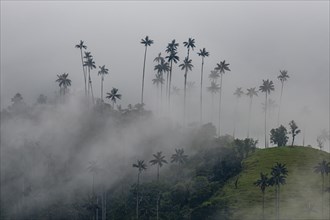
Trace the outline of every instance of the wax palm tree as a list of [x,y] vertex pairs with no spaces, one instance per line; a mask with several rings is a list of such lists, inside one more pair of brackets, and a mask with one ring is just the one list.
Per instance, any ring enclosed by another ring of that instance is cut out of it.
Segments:
[[145,70],[145,66],[147,51],[147,47],[154,43],[153,40],[151,40],[147,35],[143,40],[142,38],[140,43],[144,45],[145,47],[144,60],[143,69],[142,84],[141,102],[142,105],[143,103],[143,98],[144,90],[144,86]]
[[295,138],[301,131],[302,130],[298,129],[298,127],[294,120],[292,120],[291,122],[290,120],[289,127],[290,125],[290,130],[289,134],[293,135],[292,136],[292,142],[291,146],[293,146]]
[[100,70],[99,69],[98,75],[101,75],[101,99],[103,102],[103,88],[104,76],[108,74],[109,70],[105,67],[105,65],[101,66],[99,66]]
[[69,74],[68,73],[64,73],[56,76],[59,78],[55,81],[59,83],[60,90],[60,94],[61,94],[62,88],[63,85],[63,94],[64,96],[68,86],[71,86],[71,81],[68,77]]
[[280,209],[279,205],[280,197],[280,185],[284,185],[286,182],[286,178],[288,174],[288,171],[285,164],[283,164],[276,162],[276,163],[272,168],[270,181],[269,179],[269,185],[277,187],[276,188],[275,193],[276,191],[276,213],[277,219],[280,219]]
[[140,175],[142,172],[143,171],[147,169],[147,165],[144,162],[144,160],[137,160],[137,163],[132,165],[133,167],[138,169],[137,184],[137,189],[136,206],[136,216],[138,220],[139,218],[139,187],[140,179]]
[[172,154],[171,159],[171,163],[177,163],[181,165],[185,163],[186,161],[187,163],[188,155],[184,155],[184,149],[175,149],[175,154]]
[[195,46],[196,48],[195,43],[195,39],[191,38],[189,38],[188,41],[182,43],[184,44],[184,45],[187,49],[187,58],[189,61],[189,55],[190,49],[194,50]]
[[[163,80],[163,74],[169,72],[170,69],[169,64],[168,62],[165,62],[165,60],[162,60],[161,62],[154,67],[154,71],[155,69],[159,75],[160,74]],[[164,84],[161,84],[161,104],[162,102],[162,85]]]
[[250,100],[249,105],[248,126],[247,138],[249,138],[250,124],[251,115],[252,105],[252,101],[254,96],[258,96],[257,92],[255,87],[249,89],[247,89],[247,91],[246,95],[249,96]]
[[157,57],[155,57],[153,61],[159,63],[163,61],[165,61],[163,57],[162,58],[161,53],[159,53]]
[[87,47],[88,46],[84,45],[84,41],[80,40],[80,43],[76,45],[75,44],[75,48],[76,48],[80,49],[81,57],[83,72],[84,77],[85,89],[85,96],[87,96],[87,87],[86,76],[86,72],[84,67],[83,54],[83,49],[87,49]]
[[282,98],[284,83],[289,77],[288,72],[285,70],[280,70],[280,74],[277,78],[280,80],[281,84],[281,89],[280,100],[278,113],[277,124],[278,126],[280,123],[280,114],[281,106]]
[[327,176],[330,172],[330,163],[324,160],[321,162],[317,164],[319,165],[314,166],[314,172],[316,173],[320,173],[322,178],[322,186],[321,190],[322,196],[322,217],[324,217],[324,194],[325,190],[324,185],[325,173]]
[[226,63],[224,59],[223,61],[219,61],[221,62],[216,64],[218,65],[215,68],[215,70],[220,72],[220,84],[219,107],[219,118],[218,123],[219,127],[218,134],[220,137],[221,133],[221,126],[220,128],[221,120],[221,106],[222,92],[223,88],[222,83],[223,75],[224,75],[226,71],[232,71],[229,68],[229,64]]
[[[170,53],[169,55],[165,57],[170,64],[170,71],[169,75],[170,75],[169,80],[169,84],[168,86],[170,91],[172,78],[173,66],[173,61],[176,64],[179,60],[179,58],[176,51],[177,47],[179,44],[174,42],[176,41],[174,40],[170,43],[166,51]],[[169,90],[168,97],[168,101],[169,107],[170,109],[170,98],[171,94]]]
[[217,80],[220,76],[220,75],[219,71],[215,70],[211,70],[211,72],[208,77],[209,77],[210,80],[214,82],[218,81]]
[[107,98],[111,100],[113,104],[113,107],[114,109],[114,105],[116,102],[118,98],[120,100],[122,96],[121,94],[118,94],[118,90],[117,88],[113,88],[109,94],[108,92],[106,98]]
[[[95,63],[95,62],[92,57],[90,57],[85,61],[84,66],[86,66],[88,69],[88,97],[91,92],[93,103],[94,105],[94,98],[92,86],[92,82],[90,74],[90,71],[96,68]],[[85,56],[88,57],[87,55]]]
[[270,95],[271,91],[274,91],[274,86],[273,82],[267,79],[268,80],[263,80],[263,84],[259,87],[259,91],[264,92],[265,94],[265,104],[266,102],[265,109],[265,120],[264,124],[265,134],[265,148],[269,147],[268,146],[267,135],[267,111],[268,95],[269,93]]
[[204,62],[204,58],[209,56],[209,51],[208,53],[204,47],[202,50],[201,48],[199,53],[198,51],[198,55],[202,57],[201,73],[200,90],[200,124],[202,124],[202,104],[203,98],[202,100],[203,95],[202,97],[203,85],[203,78]]
[[259,187],[262,193],[262,219],[264,219],[264,209],[265,205],[264,207],[265,199],[265,191],[266,189],[269,185],[269,178],[266,176],[269,174],[263,174],[261,171],[260,175],[260,179],[259,179],[255,182],[254,183],[255,186]]
[[159,182],[159,169],[164,165],[162,164],[167,164],[167,161],[165,160],[165,156],[162,155],[162,152],[158,152],[155,154],[153,154],[154,159],[152,160],[150,160],[151,165],[157,165],[157,182]]
[[241,87],[238,87],[233,94],[236,96],[236,102],[234,114],[234,124],[233,137],[235,138],[236,127],[237,115],[239,100],[244,93],[245,92],[243,92]]
[[[156,78],[152,79],[153,84],[156,85],[157,89],[157,99],[158,101],[159,99],[159,85],[163,85],[164,84],[164,80],[161,73],[156,73],[155,77]],[[157,107],[159,103],[157,100],[157,105]]]
[[185,70],[184,79],[184,116],[183,121],[184,119],[184,123],[185,125],[186,109],[186,92],[187,78],[187,74],[189,69],[191,71],[193,67],[192,63],[191,65],[192,60],[190,58],[190,60],[186,57],[183,62],[183,63],[178,66],[181,67],[181,70]]

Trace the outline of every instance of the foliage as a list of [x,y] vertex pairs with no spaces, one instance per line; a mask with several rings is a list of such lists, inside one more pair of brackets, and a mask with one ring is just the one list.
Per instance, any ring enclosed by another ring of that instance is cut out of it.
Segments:
[[277,144],[278,147],[282,146],[286,146],[286,144],[288,140],[287,132],[286,128],[282,125],[281,126],[275,129],[271,129],[270,134],[270,139],[271,143]]

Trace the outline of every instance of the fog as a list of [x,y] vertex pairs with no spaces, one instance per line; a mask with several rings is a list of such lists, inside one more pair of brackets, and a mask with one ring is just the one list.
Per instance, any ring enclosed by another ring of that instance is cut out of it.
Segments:
[[[302,131],[295,139],[295,144],[318,148],[317,137],[329,129],[329,1],[323,1],[264,1],[181,1],[177,2],[171,1],[74,1],[68,2],[46,1],[1,1],[1,110],[6,113],[13,104],[12,99],[16,93],[20,93],[28,109],[28,116],[10,117],[2,116],[1,126],[2,170],[8,172],[1,177],[13,182],[2,187],[5,198],[10,197],[9,192],[21,190],[22,184],[29,184],[38,189],[26,198],[36,208],[53,202],[70,191],[67,196],[73,196],[77,189],[88,192],[91,187],[91,175],[87,169],[89,162],[96,161],[99,166],[108,169],[98,181],[110,188],[127,178],[133,182],[131,164],[138,159],[148,160],[156,151],[162,151],[168,157],[177,147],[183,147],[192,141],[191,135],[199,125],[199,106],[201,59],[197,52],[204,47],[211,54],[205,58],[203,84],[203,124],[212,123],[218,131],[219,93],[215,94],[213,110],[211,94],[206,89],[211,85],[208,76],[220,61],[226,60],[230,68],[223,76],[221,111],[221,135],[232,135],[234,130],[236,138],[245,138],[248,131],[248,115],[250,99],[244,94],[237,102],[233,93],[240,86],[246,94],[248,88],[256,87],[257,91],[265,79],[273,80],[275,89],[269,96],[276,104],[268,113],[267,132],[281,124],[288,128],[290,120],[294,120]],[[145,115],[118,119],[115,114],[105,118],[95,114],[91,106],[87,107],[84,98],[84,82],[79,51],[75,46],[82,39],[93,56],[97,68],[91,71],[94,96],[100,99],[101,77],[97,75],[98,67],[104,65],[110,70],[104,81],[104,94],[116,87],[123,98],[115,103],[126,109],[129,104],[134,105],[140,102],[144,47],[140,42],[147,35],[155,42],[148,49],[146,63],[144,97]],[[179,93],[171,95],[171,108],[167,105],[164,84],[162,101],[158,100],[160,93],[152,82],[156,72],[154,59],[159,53],[166,57],[165,48],[174,38],[179,44],[178,51],[179,63],[173,65],[172,85],[180,89]],[[264,148],[264,115],[262,104],[265,100],[265,93],[260,92],[253,99],[250,128],[250,137],[258,141],[257,147]],[[187,90],[187,109],[184,115],[183,104],[184,71],[179,68],[188,50],[182,44],[191,37],[196,40],[196,48],[189,53],[194,67],[188,74],[188,82],[194,82],[194,87]],[[68,73],[72,83],[65,98],[60,97],[57,74]],[[277,78],[281,70],[287,70],[290,77],[284,84],[279,125],[277,121],[280,100],[281,83]],[[51,172],[61,173],[60,187],[56,179],[44,180],[52,160],[61,165]],[[10,201],[12,214],[19,211],[22,204],[14,196]],[[46,95],[49,103],[44,105],[35,105],[40,94]],[[155,174],[156,169],[151,168],[145,174],[150,178]],[[325,141],[322,150],[330,152],[329,141]],[[48,181],[57,183],[46,188],[40,187]],[[187,154],[195,154],[194,149],[189,149]]]

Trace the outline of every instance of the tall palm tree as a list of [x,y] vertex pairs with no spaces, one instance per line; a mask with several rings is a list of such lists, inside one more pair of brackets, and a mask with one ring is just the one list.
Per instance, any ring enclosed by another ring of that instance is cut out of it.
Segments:
[[191,38],[189,38],[188,41],[182,43],[185,45],[183,46],[187,48],[187,59],[189,59],[189,53],[191,48],[193,51],[196,46],[195,45],[195,39]]
[[[155,69],[159,75],[160,74],[163,80],[163,74],[169,72],[170,69],[169,64],[167,61],[166,63],[164,59],[162,60],[161,61],[161,62],[154,67],[154,71]],[[161,104],[162,102],[162,83],[161,85]]]
[[132,165],[133,167],[138,169],[137,184],[137,195],[136,200],[137,198],[136,203],[136,216],[138,220],[139,218],[139,189],[140,175],[142,172],[143,171],[147,169],[147,165],[144,162],[144,160],[137,160],[137,163]]
[[218,65],[214,69],[220,72],[220,89],[219,110],[219,118],[218,123],[219,127],[218,134],[220,137],[221,133],[221,106],[222,92],[223,88],[222,83],[223,76],[225,73],[225,71],[231,71],[228,66],[230,65],[226,63],[224,59],[223,61],[219,61],[221,62],[216,64]]
[[159,104],[158,99],[159,101],[159,85],[163,85],[164,84],[164,80],[161,73],[156,73],[155,77],[156,78],[152,79],[153,84],[156,85],[157,89],[157,108]]
[[68,86],[71,86],[71,81],[68,77],[69,74],[68,73],[64,73],[60,75],[57,75],[58,79],[55,81],[59,83],[60,90],[60,94],[61,94],[62,88],[63,85],[63,94],[64,96]]
[[113,107],[114,109],[114,105],[116,102],[118,98],[120,100],[122,96],[121,94],[118,94],[118,90],[117,88],[113,88],[109,94],[108,92],[106,98],[107,98],[111,100],[113,104]]
[[259,179],[255,182],[254,183],[255,186],[259,187],[262,193],[262,219],[266,219],[264,217],[264,209],[265,205],[264,207],[265,199],[265,190],[269,185],[269,178],[266,176],[269,174],[263,174],[261,171],[260,175],[260,179]]
[[212,103],[212,119],[214,116],[214,94],[218,93],[219,91],[220,93],[220,88],[219,83],[218,85],[215,81],[211,81],[211,84],[208,88],[207,86],[207,91],[211,93]]
[[144,60],[143,69],[142,84],[141,102],[142,105],[143,103],[143,98],[144,90],[144,86],[145,70],[145,66],[147,51],[147,47],[154,43],[153,40],[151,40],[147,35],[143,40],[142,38],[140,43],[144,45],[145,47]]
[[162,58],[161,53],[159,53],[157,57],[155,57],[153,61],[159,63],[163,61],[165,61],[163,57]]
[[324,160],[321,162],[317,164],[319,165],[314,166],[314,172],[316,173],[320,173],[322,178],[322,186],[321,190],[322,196],[322,217],[324,217],[324,181],[325,173],[327,176],[330,172],[330,163]]
[[88,69],[88,97],[91,92],[93,103],[94,105],[94,98],[92,86],[92,82],[90,74],[90,71],[96,68],[95,62],[92,57],[89,57],[86,55],[87,59],[84,64]]
[[170,64],[170,71],[169,75],[170,75],[169,79],[169,83],[168,88],[169,86],[168,97],[168,101],[169,107],[170,109],[170,99],[171,93],[170,91],[172,78],[173,62],[176,64],[179,60],[179,58],[176,51],[179,44],[174,41],[176,40],[173,40],[172,43],[169,44],[166,50],[167,53],[169,53],[169,55],[165,57]]
[[276,191],[276,213],[277,219],[280,219],[280,208],[279,204],[280,198],[280,185],[284,185],[286,182],[286,178],[288,174],[288,171],[285,164],[283,164],[276,162],[276,163],[272,168],[270,181],[269,179],[269,185],[277,187],[276,188],[275,193]]
[[101,101],[103,101],[103,88],[104,76],[108,74],[109,70],[105,67],[105,65],[101,66],[99,66],[100,70],[99,69],[98,75],[101,75]]
[[185,125],[186,115],[186,92],[187,78],[187,74],[189,69],[191,71],[193,67],[192,63],[191,65],[192,60],[190,58],[190,60],[186,57],[183,62],[183,63],[178,66],[181,67],[181,70],[185,70],[184,79],[184,115],[183,120]]
[[167,164],[167,161],[165,160],[165,156],[162,155],[162,152],[158,152],[155,154],[153,154],[154,159],[152,160],[150,160],[151,165],[157,165],[157,182],[159,182],[159,171],[160,167],[162,167],[164,163]]
[[239,100],[244,93],[245,92],[243,92],[241,87],[238,87],[233,94],[236,96],[236,104],[234,114],[234,125],[233,136],[235,139],[236,125],[237,119],[237,115]]
[[81,49],[80,50],[81,54],[81,58],[83,71],[84,78],[85,88],[85,96],[87,96],[87,87],[86,76],[86,72],[84,67],[83,54],[83,49],[87,49],[87,47],[88,46],[84,45],[84,41],[80,40],[80,43],[76,45],[75,44],[75,48]]
[[171,163],[176,163],[180,164],[180,165],[185,163],[187,161],[188,157],[189,156],[184,154],[184,149],[175,149],[175,154],[172,154],[171,159]]
[[281,89],[280,100],[278,114],[277,122],[277,126],[279,126],[280,122],[280,114],[281,106],[282,98],[284,83],[289,77],[288,72],[285,70],[280,70],[280,74],[277,78],[280,80],[281,84]]
[[198,55],[202,57],[201,73],[200,90],[200,124],[202,124],[202,100],[203,102],[202,98],[203,84],[203,78],[204,62],[204,58],[209,56],[209,51],[208,53],[204,47],[202,50],[201,48],[199,53],[198,51]]
[[249,138],[250,125],[251,113],[252,105],[252,101],[254,96],[258,96],[257,92],[255,87],[252,88],[248,89],[247,88],[247,92],[246,95],[249,96],[250,100],[249,107],[248,124],[248,127],[247,138]]
[[265,104],[266,102],[265,109],[265,120],[264,124],[265,134],[265,148],[269,147],[268,146],[267,135],[267,114],[268,98],[268,94],[270,94],[272,90],[273,92],[274,90],[274,86],[273,82],[267,79],[268,80],[263,80],[263,84],[259,87],[259,91],[264,92],[265,94]]
[[218,70],[211,70],[211,72],[208,77],[209,77],[210,80],[214,82],[216,82],[220,76],[220,74]]

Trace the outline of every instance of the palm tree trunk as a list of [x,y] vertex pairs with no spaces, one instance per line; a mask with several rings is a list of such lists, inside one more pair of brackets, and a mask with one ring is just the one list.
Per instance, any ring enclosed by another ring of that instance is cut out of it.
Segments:
[[265,139],[265,148],[269,147],[266,145],[268,145],[267,140],[267,132],[266,134],[267,126],[267,104],[268,106],[267,101],[267,93],[266,91],[265,100],[265,118],[264,125]]
[[295,137],[294,134],[292,138],[292,142],[291,146],[293,147]]
[[280,185],[278,185],[278,189],[277,194],[278,192],[277,201],[277,219],[279,220],[280,218]]
[[89,101],[90,89],[90,67],[88,67],[88,99]]
[[142,89],[141,100],[141,104],[143,104],[144,87],[145,70],[146,55],[147,53],[147,46],[145,46],[144,62],[143,66],[143,70],[142,83]]
[[203,102],[202,98],[203,82],[203,73],[204,61],[204,57],[202,57],[202,62],[201,71],[201,75],[200,90],[200,126],[202,123],[202,100]]
[[[163,89],[163,85],[161,82],[161,95],[160,99],[161,101],[160,105],[160,109],[162,109],[162,105],[163,91],[162,93]],[[163,80],[163,74],[162,76],[162,82]],[[162,74],[162,73],[161,72],[161,74]]]
[[183,119],[183,126],[185,126],[186,122],[186,92],[187,76],[187,70],[186,68],[186,72],[184,76],[184,104]]
[[160,191],[157,196],[156,212],[156,219],[158,220],[159,218],[159,205],[160,195]]
[[282,96],[283,90],[284,82],[282,82],[281,90],[280,99],[279,108],[277,122],[277,126],[279,126],[280,120],[280,112],[281,108]]
[[85,71],[83,59],[82,48],[80,48],[81,52],[81,57],[83,72],[84,76],[85,90],[85,96],[87,96],[87,90],[86,85],[87,87],[86,82],[86,71]]
[[159,164],[157,167],[157,182],[159,182]]
[[101,83],[101,101],[103,101],[103,85],[104,77],[102,74]]
[[172,62],[173,62],[171,59],[170,68],[170,75],[169,84],[169,88],[168,103],[169,106],[168,107],[169,109],[169,113],[170,111],[170,107],[171,103],[170,99],[171,95],[171,86],[172,72]]
[[324,174],[322,174],[322,190],[321,194],[322,192],[321,196],[322,202],[321,200],[322,212],[322,220],[324,217]]
[[137,194],[136,209],[136,218],[139,219],[139,182],[140,172],[138,172],[137,187]]
[[265,198],[265,194],[266,193],[262,192],[263,194],[262,207],[262,219],[264,220],[265,219],[264,216],[264,206]]
[[223,90],[222,85],[222,80],[223,74],[221,74],[220,79],[220,89],[219,94],[220,92],[219,107],[219,111],[218,126],[219,126],[218,133],[219,138],[221,134],[221,108],[222,92],[222,88]]
[[234,125],[233,134],[233,138],[235,138],[236,129],[237,115],[238,108],[239,98],[237,98],[234,112]]
[[168,93],[169,89],[168,91],[169,83],[169,74],[170,73],[166,72],[166,97],[165,95],[167,102],[168,100]]
[[92,102],[94,105],[94,96],[93,91],[92,82],[90,78],[90,85],[92,98]]
[[248,123],[248,127],[247,138],[249,138],[250,126],[251,115],[252,103],[252,96],[250,99],[249,108]]

